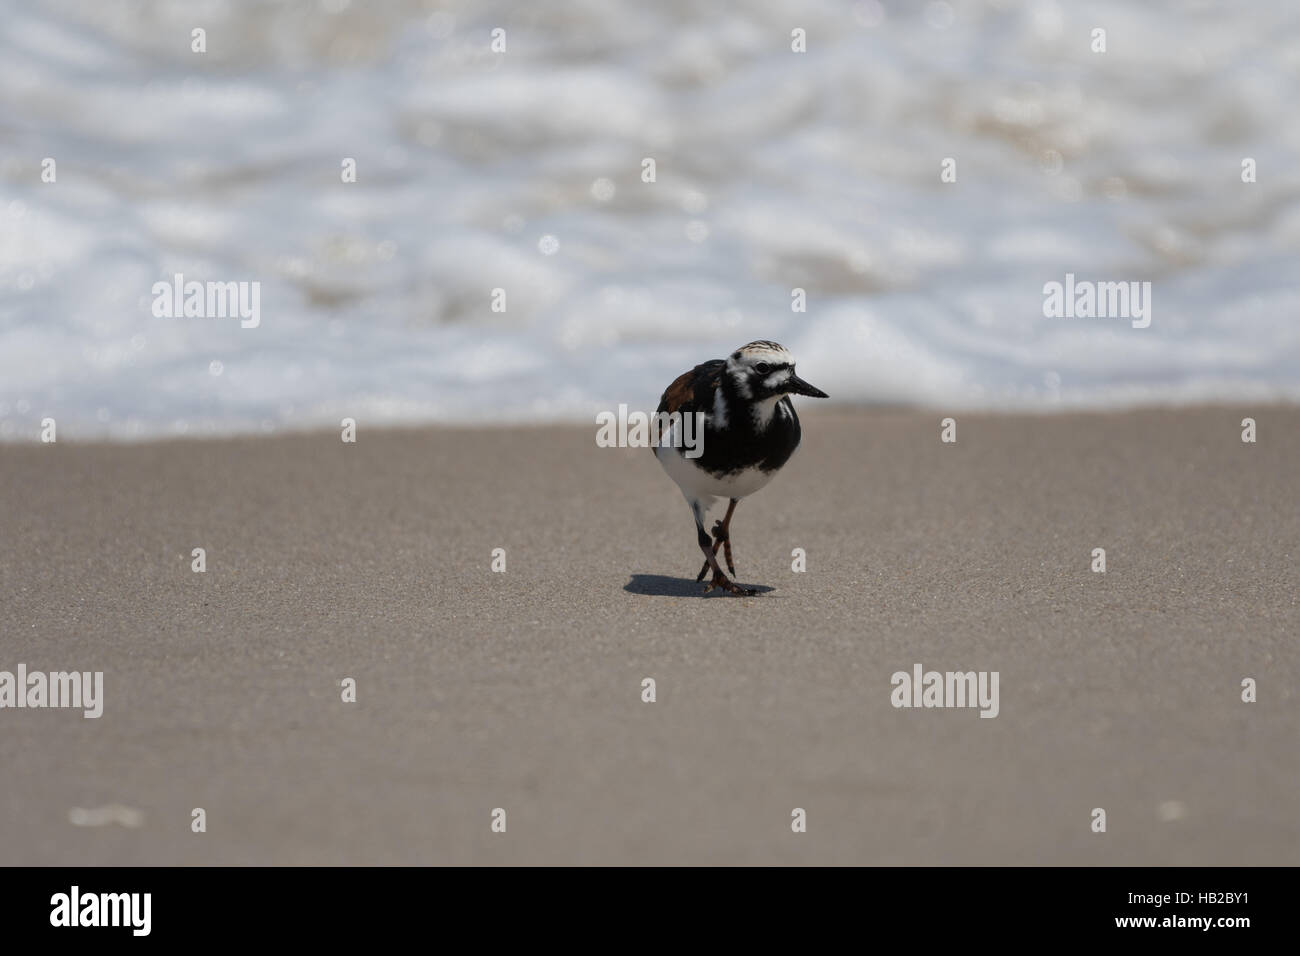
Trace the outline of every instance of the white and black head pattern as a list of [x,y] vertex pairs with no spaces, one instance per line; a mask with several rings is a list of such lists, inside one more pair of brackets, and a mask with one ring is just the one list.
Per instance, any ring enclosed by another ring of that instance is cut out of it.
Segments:
[[790,352],[777,343],[765,340],[759,340],[743,346],[730,355],[726,364],[726,372],[734,385],[736,394],[749,401],[758,401],[786,394],[791,390],[786,387],[794,377],[795,362]]

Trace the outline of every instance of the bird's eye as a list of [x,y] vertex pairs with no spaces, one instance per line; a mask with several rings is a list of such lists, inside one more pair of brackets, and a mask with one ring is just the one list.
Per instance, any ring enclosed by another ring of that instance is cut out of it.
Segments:
[[760,374],[767,374],[770,370],[770,364],[761,362],[756,364],[755,369]]

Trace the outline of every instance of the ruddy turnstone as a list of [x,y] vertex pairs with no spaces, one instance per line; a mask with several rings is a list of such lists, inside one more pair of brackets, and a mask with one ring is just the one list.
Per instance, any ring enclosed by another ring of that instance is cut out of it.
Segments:
[[[722,545],[728,570],[735,576],[729,526],[738,502],[765,486],[794,453],[801,440],[801,427],[789,396],[796,394],[826,399],[827,394],[796,376],[793,356],[779,344],[761,339],[743,346],[727,358],[708,361],[679,376],[664,392],[657,413],[703,414],[702,452],[696,457],[688,457],[670,429],[662,435],[654,454],[683,492],[696,522],[698,542],[706,560],[696,580],[701,582],[711,566],[714,573],[705,593],[717,587],[734,594],[751,595],[759,592],[739,586],[725,576],[715,555]],[[705,530],[704,515],[719,497],[730,499],[725,517],[715,522],[712,538]]]

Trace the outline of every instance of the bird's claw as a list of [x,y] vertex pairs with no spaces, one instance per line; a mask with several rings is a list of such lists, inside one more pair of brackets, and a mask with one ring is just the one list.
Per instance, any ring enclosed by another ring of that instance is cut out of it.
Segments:
[[718,588],[736,596],[754,596],[759,593],[757,589],[748,588],[738,585],[721,575],[716,575],[706,586],[703,593],[707,594]]

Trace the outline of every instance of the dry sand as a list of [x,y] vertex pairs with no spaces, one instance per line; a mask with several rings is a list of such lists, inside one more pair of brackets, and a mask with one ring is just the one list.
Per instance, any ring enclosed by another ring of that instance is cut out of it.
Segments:
[[[693,526],[683,499],[646,450],[597,449],[592,428],[361,430],[355,446],[333,434],[142,445],[0,447],[0,668],[104,670],[106,707],[97,721],[63,710],[0,710],[0,862],[50,864],[712,863],[717,864],[1300,864],[1300,696],[1297,692],[1300,409],[1215,408],[1056,417],[960,416],[957,445],[939,443],[939,412],[873,411],[805,414],[805,446],[779,479],[739,508],[732,528],[740,580],[774,588],[759,598],[701,597]],[[920,662],[928,669],[999,671],[1001,714],[892,708],[890,675]],[[116,804],[142,811],[142,825],[73,826],[69,811]],[[1239,441],[1243,416],[1259,420],[1258,444]],[[1108,833],[1090,832],[1092,808],[1107,809]],[[1240,701],[1242,678],[1258,680],[1258,703]],[[1106,548],[1107,574],[1090,572],[1092,548]],[[207,573],[190,571],[191,548],[206,548]],[[507,549],[507,573],[488,570],[495,547]],[[807,833],[791,833],[792,808],[807,810]],[[794,547],[807,549],[807,574],[791,573]],[[340,701],[344,677],[356,678],[358,703]],[[207,833],[190,832],[193,807],[206,809]],[[495,807],[507,809],[507,833],[489,831]],[[657,681],[657,702],[641,702],[644,677]]]

